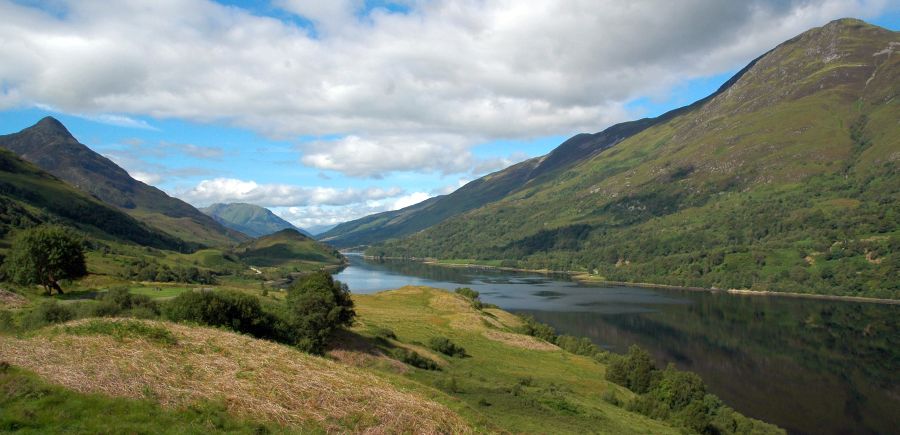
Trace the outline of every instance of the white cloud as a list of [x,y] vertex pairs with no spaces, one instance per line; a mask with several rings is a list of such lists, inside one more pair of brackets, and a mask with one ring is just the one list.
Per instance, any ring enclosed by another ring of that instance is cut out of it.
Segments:
[[403,193],[402,188],[393,188],[341,189],[325,187],[309,187],[281,184],[259,184],[254,181],[229,178],[217,178],[202,181],[193,188],[176,192],[175,195],[195,205],[204,206],[214,203],[246,202],[266,207],[276,206],[345,205],[396,197]]
[[[410,12],[398,15],[381,9],[359,18],[361,1],[279,0],[274,5],[310,19],[316,31],[205,0],[138,1],[70,0],[50,13],[5,0],[0,0],[0,109],[41,104],[126,124],[140,116],[226,123],[276,137],[339,136],[332,147],[311,145],[302,162],[319,168],[377,176],[392,170],[466,172],[479,163],[465,154],[471,146],[498,138],[518,139],[596,130],[630,116],[624,104],[635,97],[662,95],[682,80],[734,69],[786,39],[812,27],[842,16],[871,17],[888,7],[885,0],[752,0],[740,2],[713,0],[623,2],[618,0],[518,1],[409,1]],[[348,152],[353,141],[363,152],[358,156]],[[403,163],[373,165],[372,158]]]
[[378,136],[366,138],[353,135],[339,139],[309,143],[300,147],[304,154],[301,160],[305,165],[321,169],[337,171],[349,176],[366,177],[378,177],[388,172],[397,171],[407,171],[452,173],[465,172],[472,167],[473,157],[466,144],[465,138],[447,135],[438,137]]
[[320,230],[331,227],[340,223],[377,213],[400,209],[425,200],[435,195],[423,192],[414,192],[409,194],[375,200],[371,200],[350,204],[337,206],[331,205],[318,205],[283,207],[275,207],[271,210],[279,216],[297,226],[306,229],[316,229]]

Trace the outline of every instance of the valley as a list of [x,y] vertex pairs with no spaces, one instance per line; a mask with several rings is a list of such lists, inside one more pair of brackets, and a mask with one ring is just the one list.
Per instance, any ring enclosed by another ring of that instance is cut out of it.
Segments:
[[[366,5],[342,18],[297,15],[265,45],[290,39],[292,51],[331,44],[303,65],[279,54],[279,74],[252,80],[223,67],[220,88],[202,89],[202,80],[162,90],[163,109],[142,110],[130,103],[165,79],[133,73],[141,92],[92,97],[90,109],[76,109],[74,94],[96,87],[91,55],[74,72],[59,109],[40,101],[14,102],[31,89],[0,75],[0,104],[28,105],[3,112],[39,116],[0,136],[0,433],[343,433],[892,434],[900,421],[900,32],[850,17],[824,22],[747,56],[709,91],[690,91],[641,119],[637,105],[658,105],[651,97],[602,97],[592,87],[570,89],[558,70],[541,71],[542,56],[577,50],[584,36],[515,53],[515,59],[447,71],[457,53],[417,52],[409,37],[381,54],[399,57],[370,90],[361,85],[383,65],[326,58],[333,51],[349,59],[372,54],[347,42],[373,28],[419,20],[447,5]],[[240,41],[280,29],[285,20],[283,3],[249,14],[244,5],[200,1],[191,13],[232,29],[197,59],[211,62]],[[625,86],[659,47],[645,47],[640,61],[604,79]],[[0,11],[31,19],[45,13],[38,6],[0,3]],[[85,19],[83,5],[63,2],[52,22]],[[470,23],[465,34],[478,47],[490,45],[495,34]],[[239,61],[264,71],[259,49],[239,53]],[[201,110],[168,105],[182,98],[210,99]],[[260,93],[245,99],[228,81],[232,76]],[[267,87],[310,75],[308,87]],[[366,25],[343,35],[339,21],[364,20]],[[677,72],[644,92],[674,88]],[[466,105],[443,113],[426,110],[447,101]],[[463,93],[445,94],[455,81],[475,83]],[[587,50],[566,65],[573,70],[595,55]],[[481,74],[515,71],[498,85]],[[94,111],[116,102],[123,115]],[[166,49],[147,57],[169,58],[182,51]],[[690,75],[692,84],[721,65]],[[749,50],[739,37],[728,50]],[[428,130],[438,118],[448,124],[438,131]],[[320,118],[330,103],[342,109]],[[520,149],[502,156],[491,147]],[[394,96],[408,85],[416,92]]]

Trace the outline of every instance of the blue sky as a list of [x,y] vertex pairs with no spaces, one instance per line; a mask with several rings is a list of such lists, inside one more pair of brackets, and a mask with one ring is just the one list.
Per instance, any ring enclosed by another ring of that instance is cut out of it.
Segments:
[[117,162],[136,177],[200,207],[213,202],[245,201],[265,206],[297,224],[314,230],[368,214],[411,204],[454,189],[473,179],[529,157],[543,155],[574,133],[598,131],[616,122],[663,113],[708,95],[753,58],[789,37],[838,17],[855,16],[893,30],[900,28],[900,9],[896,1],[801,1],[699,2],[673,6],[666,2],[622,6],[622,2],[549,2],[335,1],[279,0],[270,2],[183,0],[164,3],[124,1],[111,8],[105,1],[0,1],[0,42],[0,56],[9,61],[0,70],[0,133],[16,132],[49,115],[59,118],[80,141]]

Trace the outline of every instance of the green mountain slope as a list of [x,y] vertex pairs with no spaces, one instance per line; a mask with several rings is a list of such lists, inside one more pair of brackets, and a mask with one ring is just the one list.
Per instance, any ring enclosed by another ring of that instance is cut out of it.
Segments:
[[230,204],[215,204],[198,210],[208,215],[224,226],[253,237],[259,237],[271,234],[283,229],[294,229],[311,238],[309,233],[280,218],[266,208],[251,204],[243,203],[232,203]]
[[139,220],[185,241],[205,245],[228,245],[247,240],[246,236],[223,226],[185,202],[169,196],[160,190],[136,180],[120,167],[77,141],[61,123],[52,117],[46,117],[33,126],[16,133],[0,136],[0,148],[5,148],[70,184],[129,214]]
[[596,155],[626,139],[654,126],[670,120],[705,103],[727,89],[755,64],[756,59],[712,95],[689,106],[674,110],[654,118],[648,118],[616,124],[596,134],[579,134],[571,137],[545,156],[530,159],[472,181],[452,193],[432,198],[402,209],[380,213],[343,223],[320,235],[320,239],[338,247],[349,247],[367,245],[412,234],[442,222],[450,218],[499,200],[526,187],[534,187],[543,183],[552,182],[565,170]]
[[99,237],[126,240],[142,245],[174,250],[182,250],[186,247],[184,242],[148,227],[122,212],[72,187],[55,177],[16,156],[11,152],[0,149],[0,247],[6,245],[1,241],[7,238],[14,230],[43,223],[58,223],[72,226]]
[[504,261],[511,266],[589,271],[611,280],[900,297],[900,177],[897,172],[900,155],[900,34],[848,18],[806,32],[757,59],[713,96],[671,114],[621,140],[612,147],[572,151],[571,164],[534,180],[501,199],[452,218],[404,239],[390,241],[368,252],[380,255]]
[[314,240],[293,229],[285,229],[240,245],[233,251],[246,263],[254,266],[267,267],[274,267],[295,266],[302,269],[318,269],[324,266],[337,266],[345,263],[345,258],[337,251],[329,246]]

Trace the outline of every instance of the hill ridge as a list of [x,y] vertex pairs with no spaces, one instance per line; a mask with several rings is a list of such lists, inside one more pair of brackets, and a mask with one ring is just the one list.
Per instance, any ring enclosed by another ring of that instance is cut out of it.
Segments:
[[0,136],[0,147],[10,150],[26,160],[51,173],[70,184],[154,227],[192,243],[204,245],[225,245],[247,240],[246,236],[223,226],[184,201],[171,197],[161,190],[133,178],[121,167],[78,141],[60,121],[49,116],[19,132]]

